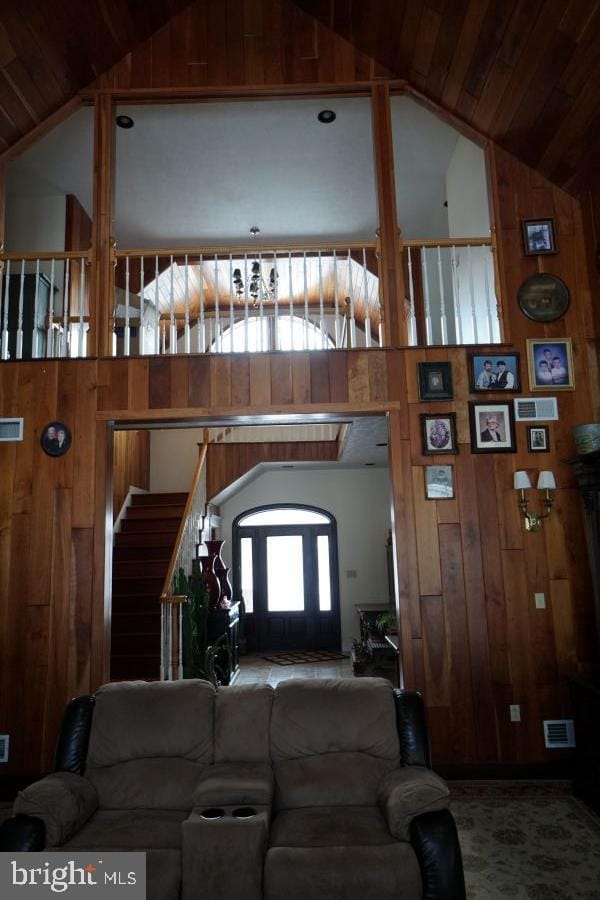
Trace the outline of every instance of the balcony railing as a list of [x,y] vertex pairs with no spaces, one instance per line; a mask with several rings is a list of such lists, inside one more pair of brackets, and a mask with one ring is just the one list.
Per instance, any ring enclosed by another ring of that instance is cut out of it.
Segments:
[[89,327],[89,253],[75,252],[24,254],[1,254],[2,277],[0,299],[0,322],[1,330],[0,355],[2,360],[17,359],[83,357],[87,355],[87,334]]

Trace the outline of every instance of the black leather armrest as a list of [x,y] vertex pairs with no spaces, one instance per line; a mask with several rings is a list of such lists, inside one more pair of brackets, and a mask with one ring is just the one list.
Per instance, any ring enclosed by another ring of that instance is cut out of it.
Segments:
[[57,743],[54,761],[54,771],[59,772],[63,771],[83,775],[85,771],[93,710],[95,703],[95,695],[83,695],[72,700],[67,707],[62,722]]
[[418,859],[421,870],[423,882],[422,900],[465,900],[466,894],[461,851],[454,819],[448,809],[434,812],[425,813],[412,820],[410,827],[410,839]]
[[10,818],[0,825],[0,852],[42,851],[45,846],[45,826],[43,821],[36,817],[20,814]]
[[426,723],[424,701],[418,692],[398,689],[394,689],[397,725],[400,744],[400,761],[402,766],[415,765],[431,768],[431,762],[428,733]]

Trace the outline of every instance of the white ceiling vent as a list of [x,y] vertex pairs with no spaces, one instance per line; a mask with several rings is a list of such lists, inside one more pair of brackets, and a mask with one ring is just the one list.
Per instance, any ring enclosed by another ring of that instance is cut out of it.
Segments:
[[528,397],[526,398],[516,398],[514,401],[516,421],[531,421],[558,420],[558,408],[556,398],[538,398]]
[[573,720],[543,720],[545,747],[549,749],[570,748],[575,747],[575,739],[574,724]]
[[0,441],[23,441],[23,418],[0,418]]

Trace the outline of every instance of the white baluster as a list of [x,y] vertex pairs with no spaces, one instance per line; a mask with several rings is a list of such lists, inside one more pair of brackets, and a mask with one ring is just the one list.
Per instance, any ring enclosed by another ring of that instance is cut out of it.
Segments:
[[25,266],[25,262],[24,258],[21,262],[21,266],[19,290],[18,310],[18,314],[16,338],[16,359],[22,359],[23,339],[23,313],[24,291]]
[[417,346],[417,339],[416,318],[415,307],[414,284],[413,274],[412,247],[408,245],[406,249],[407,253],[408,279],[409,283],[409,346]]
[[146,342],[145,338],[146,334],[145,319],[145,313],[146,303],[144,281],[144,257],[143,254],[140,258],[140,318],[139,341],[139,352],[141,356],[146,353]]
[[50,279],[49,300],[48,323],[46,357],[54,357],[54,330],[53,326],[54,306],[54,291],[55,269],[55,261],[53,257],[51,261]]
[[85,258],[81,257],[80,262],[79,298],[79,323],[78,346],[77,354],[80,358],[84,356],[84,307],[85,285]]
[[230,299],[229,322],[230,348],[230,352],[234,352],[234,326],[235,322],[234,303],[233,276],[233,268],[232,253],[229,256],[229,289]]
[[363,289],[365,316],[365,340],[367,349],[371,346],[371,331],[370,308],[368,293],[367,263],[366,258],[366,249],[363,247]]
[[273,347],[276,351],[280,349],[279,342],[279,306],[278,283],[277,260],[275,251],[273,254],[273,283],[274,305],[274,322],[273,343]]
[[175,318],[174,278],[174,259],[172,254],[170,257],[170,300],[169,307],[170,311],[169,324],[169,351],[172,355],[177,353],[177,332]]
[[221,350],[221,339],[220,316],[219,293],[219,282],[218,259],[215,253],[214,263],[215,273],[214,272],[215,278],[214,277],[215,285],[215,303],[214,307],[215,323],[214,322],[215,330],[215,351],[220,354]]
[[291,250],[288,253],[288,275],[289,285],[288,308],[289,316],[290,338],[290,350],[294,350],[294,312],[293,285],[292,262],[292,255]]
[[184,328],[184,350],[185,354],[190,354],[190,327],[189,276],[188,254],[185,254],[184,261]]
[[318,252],[318,270],[319,292],[319,324],[321,335],[321,348],[326,350],[326,339],[327,339],[325,322],[324,317],[324,301],[323,286],[322,263],[321,249]]
[[335,348],[342,348],[342,327],[340,319],[339,298],[338,273],[337,264],[337,254],[335,248],[333,251],[333,274],[334,290],[335,322],[334,326],[335,336]]
[[305,350],[309,349],[309,318],[308,295],[307,264],[306,251],[303,251],[303,275],[304,297],[304,332],[303,349]]
[[350,323],[349,327],[350,341],[350,348],[356,348],[356,330],[354,304],[354,295],[352,272],[352,265],[351,250],[348,248],[348,266],[349,288],[349,301]]
[[161,648],[160,671],[160,677],[162,681],[167,680],[166,675],[166,665],[167,661],[166,646],[166,603],[161,602]]
[[474,343],[479,343],[478,332],[476,302],[473,273],[471,245],[467,245],[467,260],[469,275],[469,286],[471,305],[471,314],[472,318]]
[[200,314],[198,333],[198,352],[205,353],[207,348],[206,339],[205,308],[204,285],[204,266],[203,255],[201,254],[199,258],[199,292]]
[[160,315],[159,275],[159,257],[155,255],[155,348],[154,352],[157,354],[161,354],[161,338]]
[[65,262],[65,274],[63,300],[63,325],[62,330],[60,356],[64,359],[67,355],[67,346],[68,324],[70,300],[69,289],[70,291],[70,260],[68,257]]
[[247,255],[245,252],[244,257],[244,350],[247,354],[249,346],[249,306],[248,283]]
[[7,260],[4,275],[5,275],[4,294],[4,309],[2,333],[1,352],[2,359],[6,361],[9,357],[8,352],[8,328],[9,294],[10,272],[10,260]]
[[426,332],[426,345],[432,345],[432,325],[429,290],[426,247],[421,247],[421,259],[423,283],[424,305]]
[[259,317],[260,339],[260,348],[261,352],[265,351],[264,341],[265,333],[264,321],[263,317],[264,303],[262,257],[260,252],[258,256],[259,270]]
[[493,316],[488,265],[488,256],[489,248],[483,244],[480,249],[484,274],[484,279],[487,317],[488,323],[488,342],[493,343],[496,341],[494,315]]
[[457,261],[456,246],[452,244],[451,249],[451,263],[454,303],[456,331],[456,339],[458,344],[463,344],[463,335],[462,322],[463,316],[462,311],[461,292],[459,272],[459,262]]
[[130,354],[130,267],[129,256],[127,255],[125,259],[125,315],[124,338],[124,354],[127,358]]
[[438,244],[437,251],[437,260],[439,284],[440,296],[440,313],[441,335],[441,340],[443,345],[448,344],[448,334],[446,312],[444,287],[442,266],[441,249]]
[[34,304],[33,321],[32,344],[32,358],[37,360],[39,353],[39,331],[38,327],[39,305],[39,293],[40,271],[40,261],[38,257],[36,261],[35,282]]

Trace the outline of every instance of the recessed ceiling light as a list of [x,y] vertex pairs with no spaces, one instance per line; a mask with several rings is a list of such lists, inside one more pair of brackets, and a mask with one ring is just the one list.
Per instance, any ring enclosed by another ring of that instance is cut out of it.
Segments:
[[134,127],[134,120],[130,116],[121,114],[116,117],[116,123],[118,127],[125,129],[130,129]]
[[366,462],[364,465],[368,467],[375,466],[375,463],[373,462]]
[[325,109],[320,111],[317,117],[319,122],[326,124],[330,124],[334,122],[336,118],[336,114],[333,110]]
[[250,234],[254,237],[260,233],[260,228],[257,226],[252,226],[249,230]]

